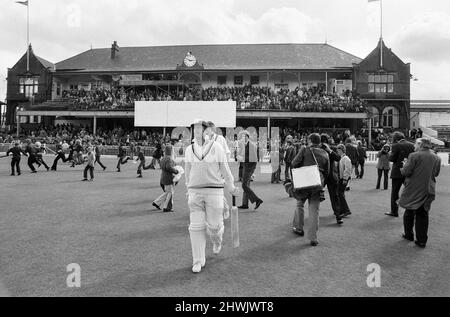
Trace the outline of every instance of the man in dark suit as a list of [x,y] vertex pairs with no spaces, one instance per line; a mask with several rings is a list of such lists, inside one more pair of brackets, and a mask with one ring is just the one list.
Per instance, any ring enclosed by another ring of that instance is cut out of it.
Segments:
[[339,182],[339,167],[338,165],[341,158],[339,154],[337,154],[337,150],[335,146],[330,146],[330,136],[326,134],[321,134],[322,149],[328,153],[330,162],[330,171],[328,176],[325,180],[325,185],[327,186],[333,211],[336,217],[337,224],[342,224],[343,222],[340,209],[339,202],[338,188]]
[[27,146],[26,147],[25,152],[28,156],[28,165],[31,170],[32,173],[38,173],[33,165],[34,164],[38,164],[36,156],[37,152],[36,148],[33,146],[31,140],[28,139],[26,142],[27,142]]
[[367,155],[366,148],[363,146],[361,141],[358,141],[357,149],[358,155],[356,170],[356,172],[357,178],[362,179],[363,179],[364,175],[364,172],[365,162],[367,158]]
[[179,173],[177,169],[175,169],[175,163],[172,159],[172,153],[173,149],[172,145],[167,145],[164,150],[164,158],[160,161],[161,171],[160,185],[163,187],[164,193],[153,201],[152,205],[159,210],[163,209],[163,212],[173,212],[173,203],[174,187],[175,185],[173,181],[174,175]]
[[405,140],[404,134],[400,132],[394,132],[393,137],[393,143],[389,157],[389,161],[393,162],[393,165],[391,173],[392,184],[391,195],[391,211],[384,214],[394,217],[398,217],[398,206],[397,202],[399,198],[399,194],[401,187],[404,183],[405,179],[401,172],[401,168],[403,168],[403,161],[408,158],[410,154],[414,152],[414,144]]
[[21,154],[25,155],[27,154],[23,151],[18,142],[16,142],[13,148],[12,148],[7,151],[6,156],[8,156],[12,153],[11,168],[11,176],[15,176],[15,168],[19,177],[21,174],[20,166]]
[[291,164],[296,155],[296,149],[293,144],[293,137],[289,135],[289,136],[286,137],[286,147],[284,160],[285,166],[285,180],[291,178],[290,174]]
[[416,152],[410,155],[405,165],[400,171],[405,178],[405,186],[399,201],[400,206],[406,209],[404,216],[404,233],[403,238],[410,241],[414,241],[414,235],[413,228],[415,224],[416,241],[416,245],[424,249],[428,240],[428,235],[429,213],[431,205],[435,198],[436,179],[439,175],[440,171],[441,160],[431,149],[431,142],[427,139],[418,139],[416,142]]
[[352,138],[347,138],[345,142],[346,151],[346,155],[350,158],[352,165],[354,172],[355,170],[355,174],[357,177],[359,176],[357,167],[358,161],[358,152],[356,147],[352,142]]
[[249,132],[245,131],[242,134],[244,138],[244,142],[241,144],[240,153],[238,157],[243,164],[243,175],[242,188],[244,192],[242,206],[238,207],[240,209],[249,209],[249,201],[256,204],[254,210],[256,211],[260,206],[263,202],[253,191],[250,187],[251,178],[254,173],[256,169],[258,160],[257,145],[250,140],[250,136]]

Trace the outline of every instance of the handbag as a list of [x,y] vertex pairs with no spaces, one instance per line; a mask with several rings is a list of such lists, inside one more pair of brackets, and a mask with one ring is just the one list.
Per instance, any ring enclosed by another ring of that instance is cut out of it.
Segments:
[[322,177],[317,160],[313,151],[311,148],[309,148],[316,164],[317,165],[305,166],[299,168],[291,169],[293,188],[295,190],[323,190],[323,182]]

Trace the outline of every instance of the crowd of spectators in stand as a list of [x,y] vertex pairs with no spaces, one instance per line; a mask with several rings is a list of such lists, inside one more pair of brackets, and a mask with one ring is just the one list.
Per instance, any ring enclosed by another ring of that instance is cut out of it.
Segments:
[[105,88],[98,88],[93,90],[86,90],[82,89],[78,90],[63,91],[62,95],[64,99],[68,99],[74,106],[76,110],[122,110],[130,108],[131,110],[133,107],[133,95],[123,89],[114,89],[110,90]]
[[350,91],[346,91],[341,94],[326,92],[315,87],[308,89],[298,87],[294,90],[282,89],[276,91],[268,87],[245,86],[241,87],[212,87],[204,89],[198,88],[187,88],[177,92],[173,90],[170,94],[165,91],[147,89],[137,93],[134,89],[125,90],[124,88],[110,90],[105,88],[98,88],[90,91],[84,90],[63,91],[63,98],[67,99],[79,110],[121,110],[132,109],[134,101],[163,101],[167,100],[188,101],[237,101],[237,110],[271,110],[305,112],[366,112],[366,105],[364,101]]
[[[156,131],[152,129],[140,129],[126,130],[122,128],[109,129],[99,128],[95,137],[92,132],[92,131],[89,127],[80,125],[80,126],[61,124],[63,125],[49,126],[42,125],[35,128],[22,131],[22,138],[25,139],[37,140],[46,144],[56,144],[65,141],[68,143],[72,140],[81,140],[85,143],[98,141],[106,145],[116,146],[122,144],[120,143],[129,145],[133,142],[143,146],[153,146],[162,141],[163,137],[162,133]],[[6,135],[4,138],[0,136],[0,143],[9,143],[15,138],[11,135]],[[170,136],[166,136],[166,141],[170,141]]]

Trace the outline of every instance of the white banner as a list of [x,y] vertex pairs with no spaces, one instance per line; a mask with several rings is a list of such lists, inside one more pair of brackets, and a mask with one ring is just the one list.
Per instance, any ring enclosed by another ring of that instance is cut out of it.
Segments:
[[226,128],[236,128],[236,101],[135,101],[135,127],[189,127],[195,120],[200,119],[214,122],[217,127]]

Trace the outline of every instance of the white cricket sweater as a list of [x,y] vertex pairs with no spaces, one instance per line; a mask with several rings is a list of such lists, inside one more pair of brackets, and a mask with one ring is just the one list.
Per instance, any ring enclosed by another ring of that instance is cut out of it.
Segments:
[[234,179],[228,164],[226,155],[220,143],[208,141],[202,146],[198,145],[198,143],[194,141],[186,150],[185,159],[185,173],[186,185],[188,189],[217,188],[225,188],[230,191],[234,189]]

